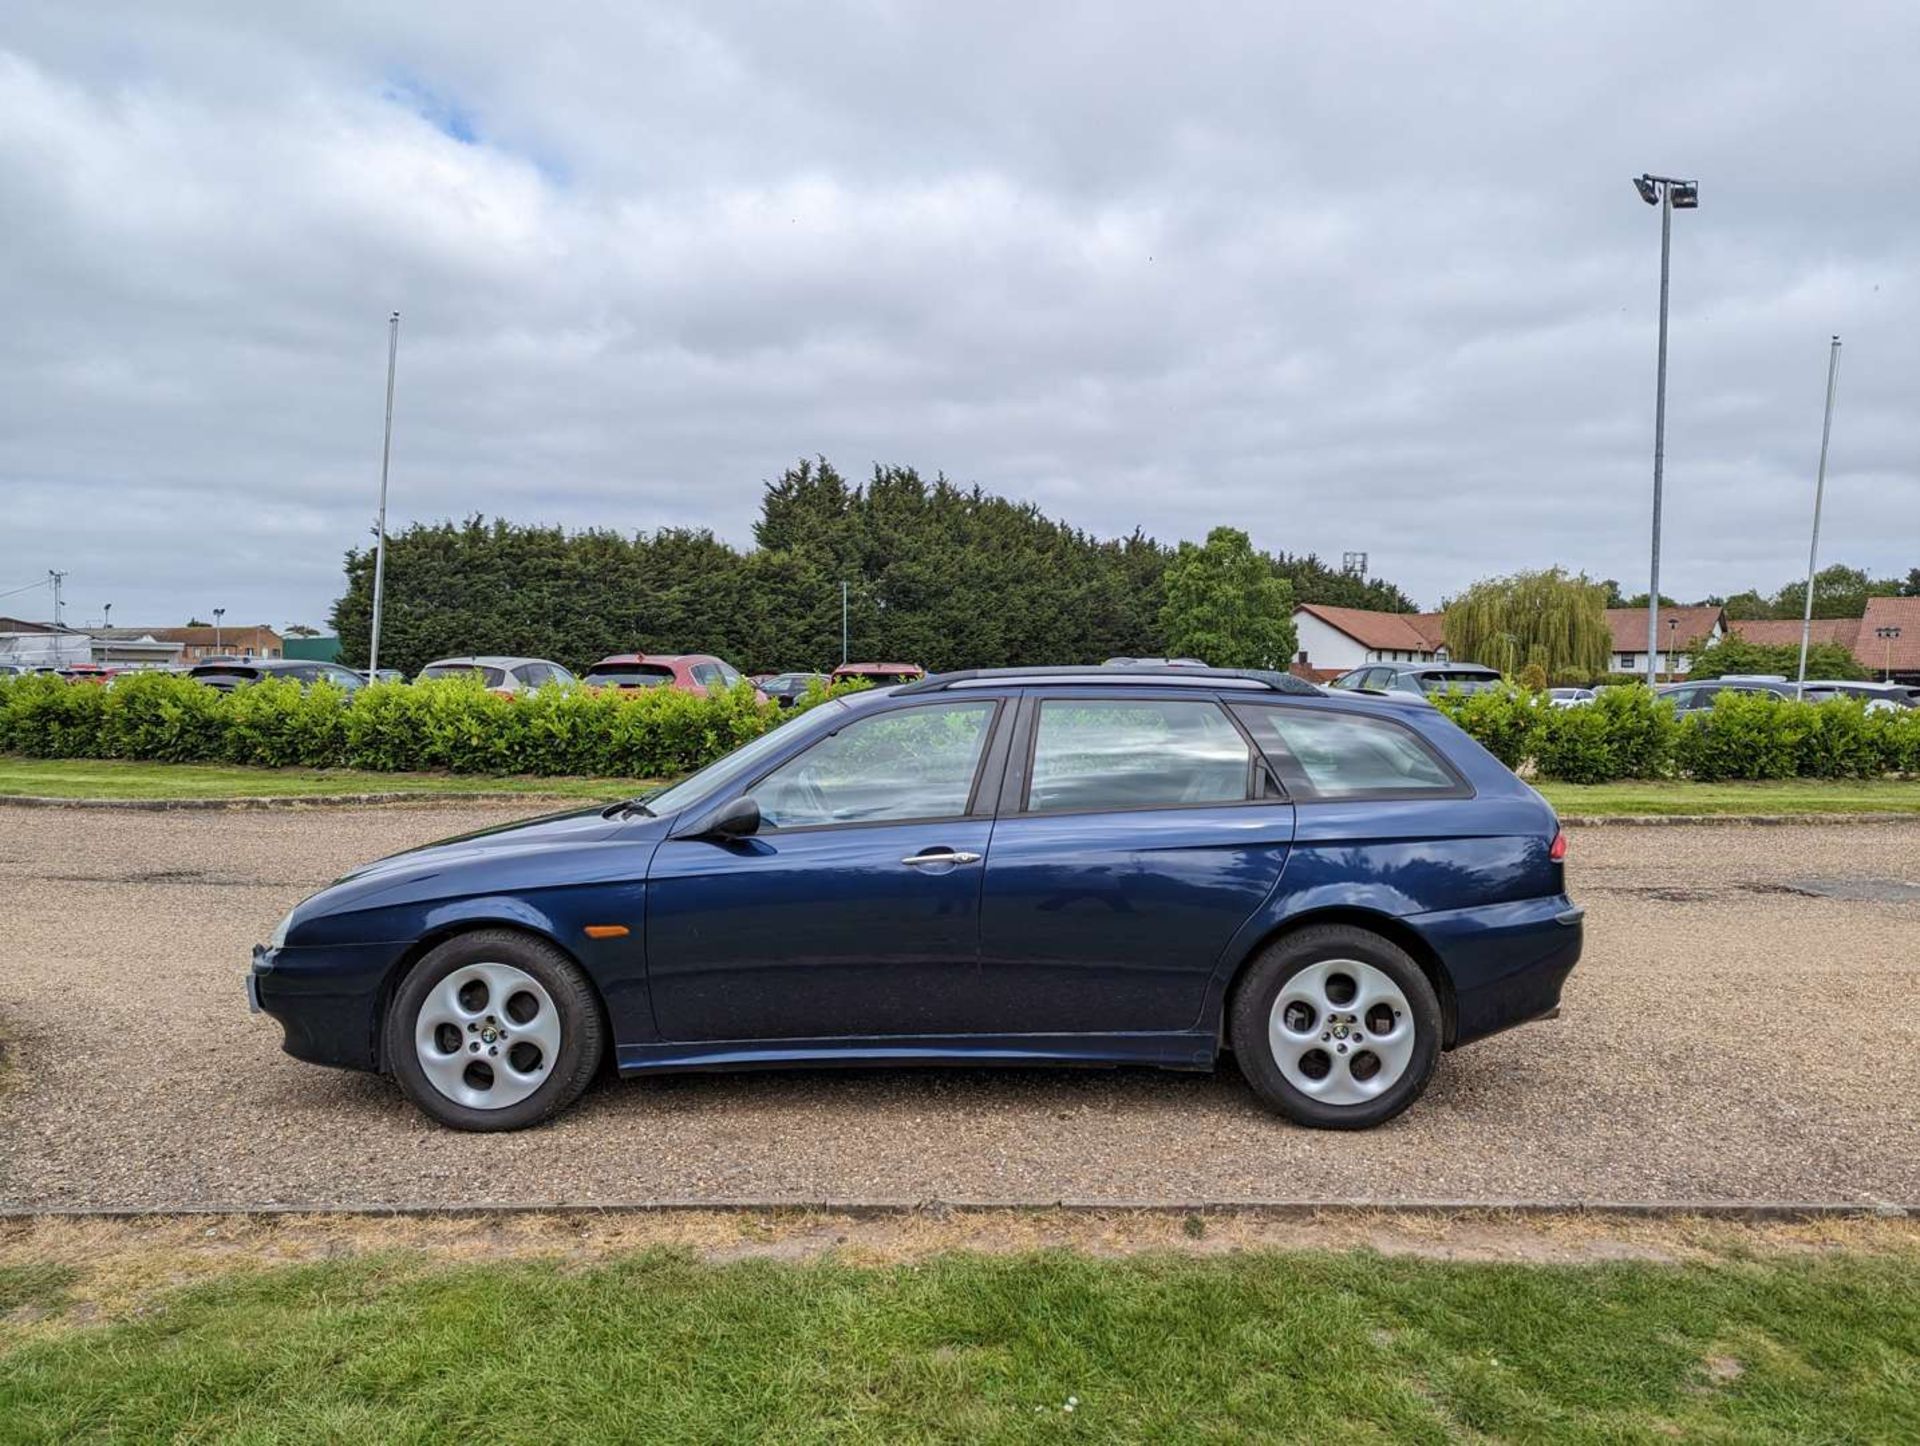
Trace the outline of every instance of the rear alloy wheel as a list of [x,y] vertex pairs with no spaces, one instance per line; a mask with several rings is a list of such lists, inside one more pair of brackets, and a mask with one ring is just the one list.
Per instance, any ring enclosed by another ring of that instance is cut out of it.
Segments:
[[456,1128],[485,1131],[518,1129],[541,1121],[574,1102],[591,1079],[604,1050],[604,1029],[596,997],[578,967],[552,944],[514,931],[495,929],[459,935],[430,951],[402,982],[387,1016],[383,1058],[408,1095],[431,1117]]
[[1252,965],[1235,998],[1229,1023],[1236,1059],[1257,1094],[1269,1107],[1306,1126],[1341,1129],[1366,1128],[1396,1116],[1424,1092],[1437,1061],[1442,1026],[1440,1006],[1432,984],[1405,951],[1379,935],[1353,926],[1329,925],[1306,928],[1279,941]]

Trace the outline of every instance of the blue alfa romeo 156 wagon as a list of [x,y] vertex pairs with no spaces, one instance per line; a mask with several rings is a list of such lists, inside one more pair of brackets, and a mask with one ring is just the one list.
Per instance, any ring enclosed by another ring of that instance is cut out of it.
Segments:
[[673,786],[638,800],[526,822],[400,854],[354,872],[296,907],[253,958],[249,997],[284,1026],[286,1051],[305,1061],[389,1073],[421,1108],[446,1125],[478,1130],[518,1129],[563,1110],[607,1064],[623,1073],[856,1064],[1148,1065],[1205,1071],[1227,1050],[1262,1102],[1303,1125],[1355,1129],[1390,1119],[1423,1093],[1442,1051],[1553,1011],[1582,946],[1582,911],[1567,898],[1557,818],[1534,791],[1425,702],[1328,694],[1283,674],[1173,668],[1061,668],[954,673],[821,705]]

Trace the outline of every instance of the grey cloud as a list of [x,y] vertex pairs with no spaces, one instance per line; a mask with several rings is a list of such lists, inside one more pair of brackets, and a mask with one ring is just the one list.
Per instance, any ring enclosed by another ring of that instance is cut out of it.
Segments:
[[1036,501],[1091,529],[1191,537],[1224,520],[1288,550],[1358,548],[1426,603],[1484,573],[1559,560],[1636,585],[1645,572],[1657,222],[1626,183],[1641,168],[1700,174],[1703,209],[1676,219],[1667,583],[1686,595],[1782,581],[1802,560],[1828,333],[1847,335],[1824,552],[1886,573],[1920,565],[1914,185],[1920,107],[1904,74],[1920,29],[1909,6],[1712,8],[1499,6],[1467,21],[1415,7],[1295,15],[1240,6],[419,7],[366,4],[15,7],[0,25],[0,488],[0,589],[65,566],[74,614],[161,621],[224,604],[234,617],[319,620],[373,511],[387,308],[404,311],[393,505],[401,521],[482,511],[584,526],[706,525],[745,543],[762,481],[799,455],[824,452],[849,470],[897,460]]

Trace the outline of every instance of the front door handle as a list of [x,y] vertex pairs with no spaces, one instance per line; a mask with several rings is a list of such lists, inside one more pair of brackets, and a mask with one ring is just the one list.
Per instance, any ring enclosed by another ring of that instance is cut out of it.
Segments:
[[914,866],[941,864],[970,864],[979,862],[982,856],[972,852],[940,851],[929,851],[904,858],[901,862],[905,865]]

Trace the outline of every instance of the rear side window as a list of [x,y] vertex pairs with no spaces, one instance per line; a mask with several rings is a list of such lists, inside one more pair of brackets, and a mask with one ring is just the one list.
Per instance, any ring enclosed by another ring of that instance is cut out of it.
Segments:
[[1328,712],[1249,705],[1236,710],[1281,772],[1291,791],[1313,798],[1339,799],[1427,794],[1450,797],[1465,796],[1471,791],[1422,738],[1399,723],[1342,712]]
[[1252,759],[1244,737],[1217,704],[1195,700],[1049,700],[1042,703],[1036,725],[1026,811],[1036,813],[1209,805],[1244,801],[1248,798]]
[[662,686],[673,682],[672,668],[663,665],[612,663],[594,665],[588,669],[584,677],[587,682],[601,685],[633,688]]

